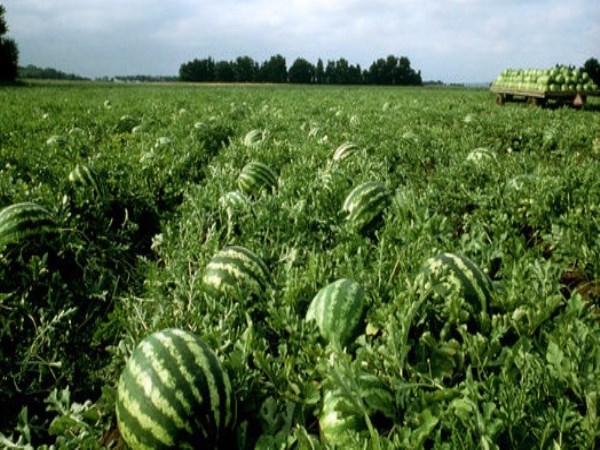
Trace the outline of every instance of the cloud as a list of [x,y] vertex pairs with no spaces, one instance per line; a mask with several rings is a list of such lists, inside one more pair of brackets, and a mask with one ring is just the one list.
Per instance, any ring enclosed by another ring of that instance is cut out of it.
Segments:
[[180,64],[194,58],[232,59],[241,55],[248,55],[260,62],[277,53],[283,54],[290,62],[300,56],[315,62],[320,57],[324,60],[343,57],[364,67],[376,59],[391,54],[409,56],[414,67],[422,70],[424,77],[451,81],[491,79],[502,67],[552,65],[556,63],[580,64],[597,53],[600,40],[600,3],[595,0],[465,0],[375,0],[368,2],[356,0],[245,0],[196,1],[192,0],[6,0],[7,18],[12,34],[20,45],[22,62],[45,65],[90,76],[137,73],[176,74]]

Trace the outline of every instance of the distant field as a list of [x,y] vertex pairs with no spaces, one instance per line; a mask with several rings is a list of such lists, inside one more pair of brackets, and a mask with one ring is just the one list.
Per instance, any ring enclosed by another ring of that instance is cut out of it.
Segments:
[[[195,333],[216,354],[231,382],[237,418],[217,444],[223,448],[533,448],[592,448],[599,444],[600,344],[600,99],[592,97],[584,109],[532,107],[517,103],[498,106],[488,89],[242,85],[34,83],[19,87],[0,87],[0,439],[1,446],[54,444],[62,448],[114,447],[119,438],[115,407],[119,377],[137,344],[154,332],[174,327]],[[331,322],[305,319],[316,293],[343,303],[325,307]],[[241,246],[253,253],[266,266],[216,258],[226,246]],[[361,299],[321,289],[342,278],[360,285]],[[347,341],[335,338],[355,318],[358,324]],[[457,265],[443,266],[441,253],[457,254]],[[140,393],[127,384],[118,399]],[[154,432],[147,423],[136,428],[146,438]],[[378,194],[359,196],[362,183]]]

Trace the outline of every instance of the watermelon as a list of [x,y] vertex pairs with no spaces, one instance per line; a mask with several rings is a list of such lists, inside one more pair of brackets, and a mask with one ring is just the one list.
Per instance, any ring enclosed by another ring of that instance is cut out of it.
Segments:
[[60,147],[66,145],[68,142],[68,138],[62,135],[54,135],[47,139],[46,144],[49,146],[53,146]]
[[349,399],[336,390],[329,390],[324,393],[322,413],[319,418],[319,424],[321,439],[325,442],[332,445],[343,446],[349,445],[351,441],[353,433],[359,433],[365,431],[366,425],[364,418],[359,414],[353,412],[354,407]]
[[121,133],[128,133],[132,132],[135,127],[139,125],[139,121],[131,115],[124,115],[120,117],[118,122],[115,126],[115,131]]
[[242,210],[248,207],[250,203],[248,197],[243,193],[239,191],[235,190],[236,191],[231,191],[224,194],[219,198],[219,202],[224,208],[228,208]]
[[422,266],[417,279],[417,286],[420,291],[427,299],[426,309],[432,314],[443,324],[445,331],[449,326],[461,323],[474,323],[478,329],[487,327],[487,312],[493,289],[492,283],[488,276],[468,258],[450,253],[441,253],[428,259]]
[[263,163],[254,161],[247,164],[242,170],[238,178],[238,186],[241,191],[248,195],[258,195],[262,189],[269,191],[275,189],[277,182],[277,177],[274,171],[270,167]]
[[23,202],[14,204],[4,208],[0,213],[0,249],[8,244],[21,242],[23,240],[32,237],[36,238],[44,234],[55,230],[55,224],[49,211],[42,206],[32,202]]
[[361,332],[366,314],[366,294],[362,287],[354,281],[347,279],[340,279],[322,288],[313,299],[309,306],[306,316],[307,321],[315,321],[323,338],[335,346],[345,347],[354,341]]
[[248,147],[252,147],[257,145],[261,143],[263,141],[264,137],[263,131],[259,129],[253,129],[246,134],[243,140],[243,144]]
[[117,422],[121,436],[127,445],[133,449],[181,448],[215,448],[235,421],[235,400],[229,379],[219,360],[200,338],[189,332],[177,329],[165,329],[146,337],[137,347],[127,362],[118,382],[116,405]]
[[353,155],[358,150],[358,146],[351,142],[345,142],[338,147],[335,151],[332,157],[333,161],[341,161]]
[[347,213],[347,220],[360,232],[364,232],[376,225],[382,217],[384,211],[391,202],[391,195],[382,183],[374,181],[368,181],[354,188],[347,196],[343,204],[342,211]]
[[492,162],[496,160],[496,156],[494,152],[488,148],[482,147],[481,148],[477,148],[473,150],[467,155],[466,160],[475,163],[481,163]]
[[221,294],[237,294],[242,293],[259,294],[266,288],[269,278],[268,268],[261,258],[246,248],[239,246],[229,246],[219,251],[211,258],[206,267],[203,278],[203,283],[209,293],[216,295]]
[[394,396],[390,390],[376,375],[362,371],[355,379],[358,391],[351,394],[359,398],[362,404],[362,408],[356,404],[356,399],[351,398],[338,387],[325,390],[322,410],[319,420],[319,425],[321,437],[326,443],[343,447],[349,445],[357,433],[363,441],[368,437],[366,432],[368,429],[365,417],[366,413],[374,426],[384,422],[392,423],[395,417],[395,404]]
[[98,177],[92,169],[86,165],[82,164],[77,164],[73,170],[69,174],[68,178],[71,183],[75,186],[84,189],[88,190],[95,195],[101,195],[102,191],[101,186],[98,184],[97,179]]

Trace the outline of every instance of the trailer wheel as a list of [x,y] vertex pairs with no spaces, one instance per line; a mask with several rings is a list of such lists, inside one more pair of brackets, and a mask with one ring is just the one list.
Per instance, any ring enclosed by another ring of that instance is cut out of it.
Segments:
[[498,94],[496,97],[496,104],[501,106],[504,105],[505,102],[505,98],[503,94]]

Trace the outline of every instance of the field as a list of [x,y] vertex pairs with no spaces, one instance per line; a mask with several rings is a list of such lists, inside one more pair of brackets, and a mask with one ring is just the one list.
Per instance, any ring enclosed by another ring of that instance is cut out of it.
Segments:
[[[16,203],[35,203],[39,214],[17,232],[4,226],[0,215],[0,442],[4,447],[121,448],[115,409],[119,377],[137,344],[154,332],[173,327],[194,333],[214,352],[228,374],[236,405],[234,425],[219,445],[223,448],[594,448],[600,444],[600,119],[600,101],[591,97],[585,109],[529,107],[523,104],[495,105],[493,94],[484,89],[342,87],[41,84],[0,88],[0,210]],[[344,327],[349,315],[365,307],[355,334],[331,339],[319,322],[305,319],[313,298],[329,283],[349,279],[361,288],[361,307],[334,313],[327,328]],[[491,291],[474,304],[454,278],[430,279],[431,258],[443,252],[467,258],[491,280]],[[227,246],[245,247],[265,263],[264,281],[221,283],[213,257]],[[349,192],[366,181],[379,188],[385,201],[362,211],[348,199]],[[260,188],[238,180],[250,162],[262,162],[272,170],[275,182]]]

